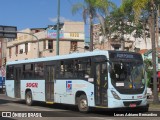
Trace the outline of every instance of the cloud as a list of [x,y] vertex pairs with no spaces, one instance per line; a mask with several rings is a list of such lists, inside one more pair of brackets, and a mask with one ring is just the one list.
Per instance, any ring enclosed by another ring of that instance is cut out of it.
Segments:
[[[73,21],[64,17],[60,17],[60,22],[71,21]],[[57,21],[57,17],[53,18],[49,18],[50,21],[56,23]]]

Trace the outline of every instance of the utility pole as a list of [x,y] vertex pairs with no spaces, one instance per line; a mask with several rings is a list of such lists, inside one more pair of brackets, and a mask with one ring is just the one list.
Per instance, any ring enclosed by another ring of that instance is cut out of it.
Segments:
[[[158,4],[157,9],[156,22],[157,26],[156,24],[156,36],[157,48],[159,48],[159,6]],[[157,49],[157,50],[159,54],[159,49]]]
[[57,12],[58,10],[57,15],[57,33],[56,46],[56,55],[59,55],[59,29],[60,15],[60,0],[58,0],[58,8]]
[[90,16],[90,51],[93,51],[93,21],[92,23],[93,19],[92,15],[90,15]]
[[155,104],[159,102],[158,97],[157,84],[157,80],[156,65],[156,51],[155,36],[155,14],[154,16],[155,6],[154,1],[152,0],[151,3],[151,35],[152,49],[152,55],[153,69],[153,94],[154,98],[153,99],[153,103],[155,103]]

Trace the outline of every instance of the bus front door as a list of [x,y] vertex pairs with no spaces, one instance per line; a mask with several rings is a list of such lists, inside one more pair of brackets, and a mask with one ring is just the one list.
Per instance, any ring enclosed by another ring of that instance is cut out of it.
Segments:
[[46,97],[46,101],[52,102],[50,101],[54,102],[54,75],[55,77],[54,72],[54,66],[51,66],[50,65],[46,66],[46,68],[45,73],[46,71],[45,76],[46,76],[45,79],[45,85]]
[[14,88],[15,96],[16,98],[20,98],[20,78],[21,72],[21,68],[17,67],[15,69],[15,75]]
[[108,101],[107,97],[108,98],[107,94],[108,84],[108,79],[107,68],[107,64],[105,63],[96,63],[95,66],[96,73],[95,74],[95,102],[96,106],[103,106],[107,107],[108,105]]

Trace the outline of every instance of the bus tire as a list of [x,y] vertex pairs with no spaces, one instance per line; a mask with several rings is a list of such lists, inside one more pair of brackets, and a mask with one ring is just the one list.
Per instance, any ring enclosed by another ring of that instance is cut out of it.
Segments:
[[32,106],[33,104],[32,94],[31,91],[28,91],[25,96],[26,103],[28,106]]
[[78,99],[78,107],[79,111],[85,113],[89,112],[88,100],[87,99],[86,95],[82,94],[84,95],[81,95]]

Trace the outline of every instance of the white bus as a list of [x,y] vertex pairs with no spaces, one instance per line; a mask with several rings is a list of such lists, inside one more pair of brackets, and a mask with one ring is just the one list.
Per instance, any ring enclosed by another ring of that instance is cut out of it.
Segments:
[[6,66],[7,68],[5,85],[6,83],[6,92],[7,96],[14,98],[18,98],[26,100],[26,105],[32,105],[36,101],[43,101],[47,103],[60,103],[65,104],[78,105],[79,111],[84,112],[89,111],[91,107],[113,108],[138,107],[142,107],[147,105],[147,92],[144,68],[142,57],[140,54],[132,52],[116,51],[101,51],[100,50],[96,51],[83,53],[75,53],[67,55],[63,55],[50,57],[33,59],[8,62]]

